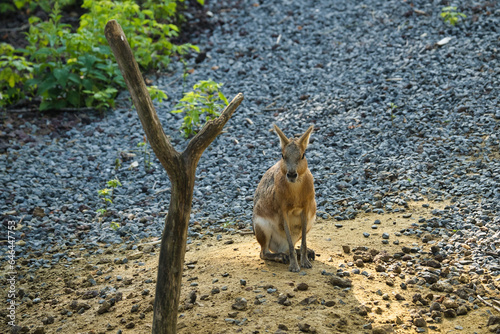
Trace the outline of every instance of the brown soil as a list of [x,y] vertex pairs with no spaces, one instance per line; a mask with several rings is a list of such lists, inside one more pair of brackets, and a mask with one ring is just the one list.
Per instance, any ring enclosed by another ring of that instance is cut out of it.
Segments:
[[[331,277],[323,273],[336,273],[342,264],[346,266],[343,270],[349,272],[357,266],[350,267],[356,247],[366,247],[391,254],[401,253],[402,247],[422,246],[421,257],[430,256],[431,242],[425,244],[415,237],[393,234],[416,223],[420,217],[430,218],[432,209],[442,209],[446,203],[430,203],[430,207],[424,209],[421,202],[411,203],[405,214],[412,213],[411,218],[403,218],[403,213],[379,214],[364,214],[351,221],[342,221],[343,227],[335,227],[335,220],[319,220],[309,234],[308,245],[316,251],[317,257],[312,269],[294,273],[287,271],[287,265],[263,261],[259,257],[260,247],[252,234],[225,234],[219,241],[215,236],[206,238],[188,246],[185,265],[178,324],[178,333],[375,333],[377,330],[362,327],[371,322],[374,329],[386,327],[381,333],[391,333],[390,328],[396,333],[415,333],[417,328],[412,322],[418,312],[429,313],[429,306],[422,305],[433,300],[443,303],[443,298],[455,294],[435,291],[417,284],[409,284],[405,291],[399,285],[417,274],[407,261],[368,262],[360,269],[370,275],[351,274],[352,287],[348,289],[336,287],[329,283]],[[123,250],[121,246],[106,249],[105,254],[86,256],[88,250],[64,250],[77,260],[67,267],[61,262],[51,268],[29,273],[16,285],[31,299],[19,305],[16,311],[16,324],[35,333],[35,329],[41,327],[45,333],[115,333],[120,329],[125,333],[150,333],[159,245],[153,240],[144,240],[137,250]],[[488,322],[491,315],[498,315],[497,311],[477,300],[467,304],[469,313],[449,319],[442,316],[442,322],[435,322],[426,314],[421,315],[427,322],[426,327],[418,329],[426,333],[489,333]],[[114,287],[116,292],[108,291],[105,300],[115,298],[116,303],[103,313],[99,314],[101,297],[94,295],[107,287]],[[482,297],[488,302],[498,298],[498,293],[485,288]],[[238,298],[245,298],[248,304],[238,311],[232,307]],[[400,262],[404,278],[392,271],[396,262]],[[390,233],[389,244],[382,244],[382,232]],[[376,218],[381,220],[380,229],[372,230],[371,225]],[[281,294],[288,295],[280,300],[288,300],[289,307],[278,303]],[[0,333],[9,332],[5,320],[0,326]],[[378,273],[375,268],[382,263],[387,273]],[[116,264],[115,259],[128,258],[128,264]],[[460,259],[447,259],[442,262],[451,265]],[[351,252],[346,255],[341,246],[350,246]],[[7,267],[4,262],[0,274],[6,275]],[[423,296],[422,300],[413,302],[417,293]],[[392,287],[387,284],[387,277],[395,282]],[[363,237],[362,232],[372,233],[369,238]],[[464,280],[476,279],[466,274]],[[51,260],[51,253],[42,257]],[[419,262],[413,253],[413,263]],[[5,319],[5,307],[0,311]],[[397,301],[396,294],[405,298]],[[392,244],[397,238],[399,245]],[[34,303],[37,297],[42,301]]]

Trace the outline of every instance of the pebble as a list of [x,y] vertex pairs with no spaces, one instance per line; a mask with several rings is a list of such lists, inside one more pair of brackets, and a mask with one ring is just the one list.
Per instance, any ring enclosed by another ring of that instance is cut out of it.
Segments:
[[238,297],[237,299],[236,297],[236,301],[233,305],[232,303],[232,308],[239,311],[242,311],[247,309],[247,305],[248,303],[246,299],[242,297]]

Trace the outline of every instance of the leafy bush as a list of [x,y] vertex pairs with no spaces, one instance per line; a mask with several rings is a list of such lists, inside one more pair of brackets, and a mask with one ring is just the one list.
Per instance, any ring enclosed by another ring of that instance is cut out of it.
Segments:
[[220,90],[223,84],[215,82],[211,80],[201,81],[193,86],[193,91],[184,94],[184,96],[176,106],[177,109],[170,112],[175,113],[186,113],[180,130],[183,131],[186,138],[196,133],[202,125],[203,115],[205,118],[205,122],[217,117],[220,115],[219,110],[229,103],[224,95]]
[[16,55],[14,53],[14,48],[10,45],[3,42],[0,46],[0,107],[5,107],[5,106],[15,102],[20,99],[24,98],[26,93],[29,93],[29,88],[31,87],[25,85],[28,79],[32,78],[33,65],[31,62],[27,61],[25,57]]
[[[82,7],[90,11],[80,17],[80,25],[76,32],[71,31],[71,26],[61,23],[59,4],[56,0],[48,21],[43,22],[37,17],[30,18],[30,28],[27,34],[28,46],[22,50],[17,50],[20,58],[22,54],[34,64],[27,62],[24,74],[31,74],[25,81],[24,89],[33,89],[35,95],[41,97],[40,110],[74,107],[79,108],[84,106],[102,109],[114,106],[114,99],[119,90],[125,87],[124,81],[104,35],[104,28],[109,19],[116,19],[121,25],[128,39],[137,61],[144,70],[163,69],[167,67],[173,54],[183,55],[191,50],[199,51],[197,47],[191,44],[175,45],[169,41],[178,34],[178,26],[167,23],[159,23],[155,18],[160,17],[164,20],[175,19],[178,0],[165,0],[161,2],[148,1],[142,2],[142,7],[130,0],[120,1],[98,1],[84,0]],[[3,106],[30,94],[30,90],[16,93],[10,90]],[[166,98],[166,94],[153,87],[150,91],[153,98],[159,99]],[[14,55],[9,58],[2,57],[4,68],[13,67]]]

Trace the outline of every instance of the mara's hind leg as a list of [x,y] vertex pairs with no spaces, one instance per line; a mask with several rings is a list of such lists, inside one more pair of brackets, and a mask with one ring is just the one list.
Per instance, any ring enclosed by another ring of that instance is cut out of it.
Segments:
[[302,236],[300,252],[301,253],[300,258],[300,266],[303,268],[312,268],[312,265],[309,259],[309,255],[307,251],[308,251],[306,240],[307,230],[307,220],[305,212],[301,212],[302,232]]
[[269,232],[264,228],[258,224],[254,224],[254,231],[256,238],[259,243],[261,247],[261,251],[260,255],[261,259],[266,260],[287,264],[290,260],[288,254],[282,253],[272,253],[269,249],[269,245],[271,237]]

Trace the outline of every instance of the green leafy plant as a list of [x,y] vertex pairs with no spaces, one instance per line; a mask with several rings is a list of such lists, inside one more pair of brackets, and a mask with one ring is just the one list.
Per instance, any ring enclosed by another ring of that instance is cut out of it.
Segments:
[[0,107],[2,108],[23,98],[30,92],[30,88],[25,86],[27,80],[32,79],[33,63],[29,62],[25,57],[16,55],[14,53],[14,48],[10,45],[6,43],[0,43]]
[[110,224],[110,228],[114,230],[115,231],[116,231],[121,227],[120,223],[119,223],[112,221]]
[[[121,1],[98,1],[84,0],[82,7],[89,12],[81,16],[79,28],[73,32],[70,25],[61,23],[60,3],[65,4],[75,2],[71,0],[59,1],[45,0],[36,0],[37,5],[50,11],[49,20],[44,22],[38,17],[30,17],[30,27],[27,37],[28,45],[25,49],[17,50],[7,58],[2,57],[3,67],[9,67],[12,74],[16,65],[13,57],[24,56],[26,61],[26,73],[30,74],[24,82],[18,86],[21,91],[17,95],[9,91],[9,99],[4,99],[3,104],[11,104],[24,96],[41,96],[40,110],[91,107],[101,110],[114,106],[114,100],[118,92],[126,86],[105,37],[103,28],[110,19],[115,19],[120,22],[134,52],[136,59],[141,67],[146,70],[160,70],[167,67],[172,56],[187,54],[189,50],[200,51],[197,47],[191,44],[174,45],[170,40],[178,36],[179,29],[176,25],[168,22],[177,20],[177,4],[184,0],[146,1],[137,3],[131,0]],[[156,87],[150,87],[151,98],[161,101],[167,96]],[[28,5],[29,1],[20,1],[19,6]]]
[[234,221],[226,221],[228,222],[224,222],[222,225],[223,228],[228,228],[229,226],[233,226],[237,223]]
[[457,7],[453,6],[448,6],[442,8],[441,16],[444,21],[445,22],[450,24],[454,26],[461,20],[465,19],[467,16],[461,12],[457,12]]
[[[52,7],[56,1],[52,0],[14,0],[12,1],[3,1],[0,5],[0,13],[14,12],[17,10],[26,10],[26,12],[33,12],[39,6],[44,12],[50,12]],[[57,0],[58,4],[63,7],[69,5],[74,4],[76,0]]]
[[170,112],[175,113],[185,113],[181,130],[186,138],[196,134],[205,122],[220,116],[220,111],[228,103],[227,99],[220,90],[223,84],[215,82],[211,80],[201,81],[193,85],[193,91],[184,94],[184,96],[176,106],[177,109]]
[[389,105],[390,110],[391,114],[391,118],[392,126],[394,126],[394,120],[396,116],[394,114],[395,110],[399,107],[397,105],[391,102]]
[[153,164],[151,161],[151,154],[148,148],[148,144],[145,136],[143,141],[138,143],[137,146],[140,150],[143,156],[144,166],[146,172],[149,173],[151,170]]
[[116,63],[112,61],[110,47],[103,45],[98,46],[88,32],[72,33],[69,25],[60,23],[61,16],[57,1],[50,15],[50,20],[42,23],[39,18],[35,17],[30,18],[31,25],[27,37],[29,44],[24,51],[26,55],[31,57],[35,64],[32,78],[26,83],[36,89],[36,94],[42,98],[40,110],[74,107],[78,108],[84,106],[102,109],[114,106],[114,98],[119,88],[126,86]]
[[101,215],[99,216],[105,216],[108,211],[108,205],[113,204],[114,196],[114,190],[119,186],[123,186],[117,178],[107,181],[107,188],[102,189],[98,190],[98,194],[104,204],[104,208],[102,208],[95,211]]
[[118,170],[121,166],[122,165],[121,162],[120,158],[117,157],[115,160],[115,168],[113,169]]
[[167,99],[168,97],[165,93],[156,86],[148,86],[147,88],[152,100],[156,100],[160,103],[162,103],[163,99]]

